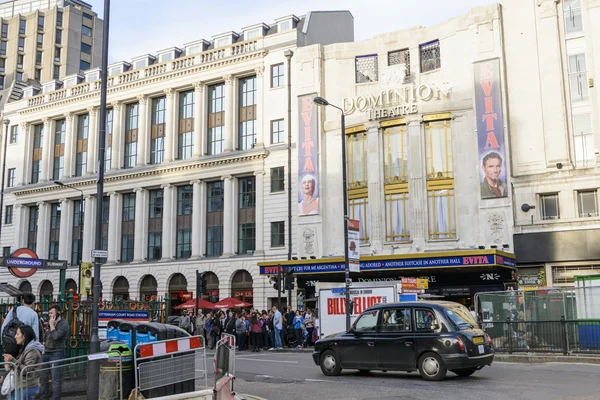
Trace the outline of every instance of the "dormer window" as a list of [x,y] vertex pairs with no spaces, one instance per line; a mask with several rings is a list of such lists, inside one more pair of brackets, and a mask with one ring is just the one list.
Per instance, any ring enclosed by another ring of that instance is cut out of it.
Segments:
[[207,41],[203,39],[201,40],[200,40],[184,44],[185,48],[185,56],[189,56],[200,53],[206,50],[210,46],[210,42]]
[[160,63],[169,61],[174,59],[180,56],[182,52],[182,50],[176,47],[170,47],[172,48],[165,49],[158,52],[158,58]]
[[224,47],[229,45],[232,44],[230,38],[222,38],[215,41],[215,48]]
[[148,54],[142,56],[136,57],[132,59],[132,62],[134,69],[139,69],[144,68],[152,64],[153,64],[156,59],[154,56]]
[[271,28],[266,24],[263,23],[255,25],[243,28],[244,40],[244,41],[256,39],[260,37],[265,36],[268,31]]
[[278,27],[278,31],[282,32],[288,30],[292,29],[292,23],[289,19],[288,21],[286,21],[279,23]]
[[213,36],[214,46],[214,48],[219,48],[231,45],[232,44],[236,41],[239,36],[238,34],[232,31]]
[[123,73],[127,71],[131,68],[131,64],[127,62],[122,61],[122,62],[115,63],[108,66],[108,75],[111,76],[117,75]]
[[283,32],[288,31],[295,28],[299,20],[299,18],[294,15],[289,15],[275,20],[277,24],[277,31],[279,32]]
[[261,34],[260,29],[255,29],[251,31],[245,33],[245,40],[249,40],[257,38],[261,36]]
[[84,72],[86,82],[90,82],[98,80],[100,77],[100,68],[94,68]]

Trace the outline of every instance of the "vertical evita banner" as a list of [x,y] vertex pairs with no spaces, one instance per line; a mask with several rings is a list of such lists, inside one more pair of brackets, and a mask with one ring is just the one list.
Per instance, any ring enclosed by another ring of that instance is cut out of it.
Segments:
[[474,63],[474,76],[479,160],[480,176],[480,194],[483,199],[508,197],[507,181],[506,155],[504,136],[504,121],[500,75],[500,59],[491,59]]
[[319,214],[319,185],[318,162],[318,152],[319,148],[318,139],[317,112],[317,108],[313,101],[316,94],[299,96],[299,126],[297,142],[298,156],[298,214],[301,216]]

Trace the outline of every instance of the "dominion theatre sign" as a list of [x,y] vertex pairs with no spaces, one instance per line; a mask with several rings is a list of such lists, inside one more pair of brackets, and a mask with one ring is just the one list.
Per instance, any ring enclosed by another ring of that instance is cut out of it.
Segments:
[[450,87],[445,90],[434,84],[424,84],[422,85],[411,85],[403,86],[397,89],[387,89],[375,95],[360,96],[343,98],[343,107],[345,115],[349,115],[357,111],[367,113],[370,120],[376,120],[386,118],[400,117],[418,113],[418,103],[431,101],[449,97],[450,93]]

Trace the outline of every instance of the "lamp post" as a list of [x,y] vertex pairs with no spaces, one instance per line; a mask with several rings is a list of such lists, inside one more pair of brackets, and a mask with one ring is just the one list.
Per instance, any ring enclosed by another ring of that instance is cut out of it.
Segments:
[[341,112],[341,129],[342,151],[342,177],[343,195],[344,233],[344,253],[345,275],[345,287],[346,309],[346,331],[350,330],[351,323],[352,303],[350,299],[350,288],[351,282],[349,266],[348,230],[348,194],[347,190],[346,155],[345,124],[345,115],[343,109],[330,103],[325,99],[321,97],[315,97],[313,100],[315,104],[322,106],[331,106],[337,109]]
[[4,223],[2,220],[4,209],[4,191],[5,185],[6,159],[8,139],[8,131],[10,122],[8,119],[4,119],[3,123],[5,127],[4,140],[3,156],[1,185],[0,194],[0,239],[1,237],[1,233],[2,227]]
[[83,191],[75,187],[62,183],[61,181],[55,180],[54,183],[59,186],[79,191],[80,193],[79,218],[80,218],[79,225],[78,251],[79,257],[79,281],[78,285],[79,291],[82,295],[81,280],[81,270],[83,254],[82,255],[83,232],[83,225],[84,203],[84,195]]
[[[292,260],[292,175],[291,171],[292,167],[292,158],[291,154],[292,144],[291,121],[291,104],[292,100],[291,93],[291,59],[294,53],[288,49],[283,53],[287,60],[287,98],[288,105],[287,120],[288,142],[288,170],[287,179],[288,201],[288,260]],[[292,305],[292,290],[288,288],[288,305]]]

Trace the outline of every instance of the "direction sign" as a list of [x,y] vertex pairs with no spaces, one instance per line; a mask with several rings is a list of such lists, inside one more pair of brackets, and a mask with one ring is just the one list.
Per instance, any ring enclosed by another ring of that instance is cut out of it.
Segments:
[[92,250],[91,253],[91,257],[94,258],[108,258],[108,250]]

